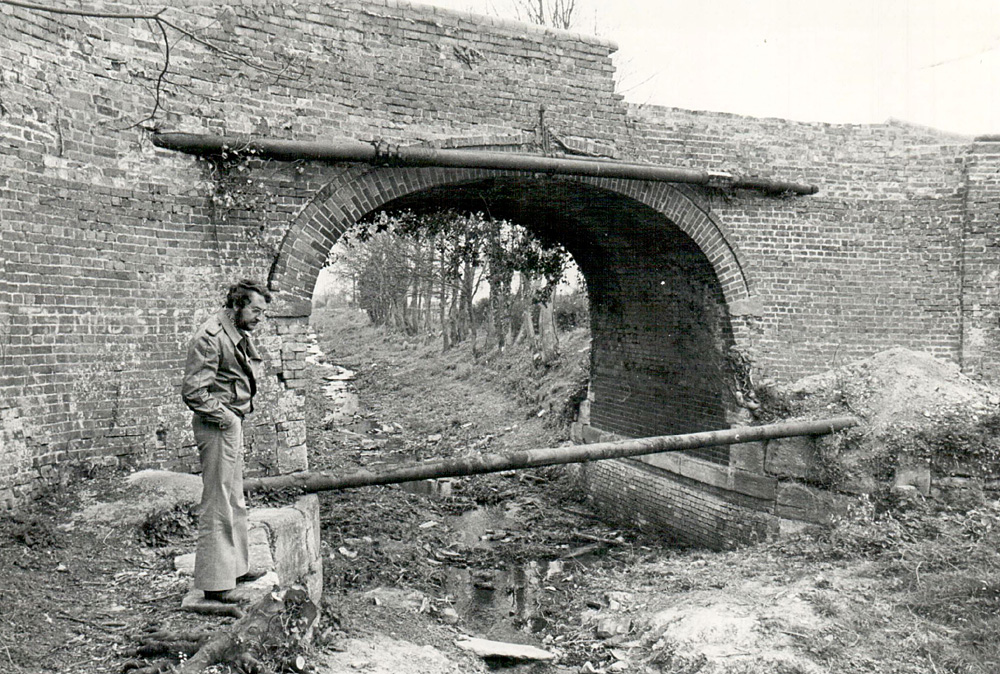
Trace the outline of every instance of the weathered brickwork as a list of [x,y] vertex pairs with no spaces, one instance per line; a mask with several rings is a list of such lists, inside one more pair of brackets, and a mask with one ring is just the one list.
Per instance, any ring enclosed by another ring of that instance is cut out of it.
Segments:
[[[965,140],[900,124],[868,126],[808,124],[623,104],[614,89],[609,42],[390,0],[345,1],[332,4],[172,0],[167,15],[220,46],[218,53],[188,39],[175,43],[154,124],[166,131],[308,140],[347,138],[439,147],[580,153],[816,183],[818,196],[781,198],[745,191],[608,179],[538,177],[531,173],[272,161],[233,156],[208,161],[154,148],[145,133],[164,56],[158,31],[145,22],[79,18],[0,5],[0,506],[9,506],[83,465],[106,464],[197,468],[193,442],[178,394],[185,345],[192,330],[221,303],[222,288],[239,276],[266,278],[277,293],[272,319],[261,338],[270,368],[248,439],[251,468],[259,472],[285,472],[306,466],[301,394],[311,291],[333,242],[350,226],[379,208],[392,208],[431,191],[444,204],[463,204],[474,190],[503,189],[507,215],[565,243],[585,272],[591,294],[594,335],[590,412],[595,429],[626,435],[674,433],[739,423],[749,362],[753,376],[792,379],[899,344],[959,362],[968,373],[997,381],[1000,289],[996,232],[1000,144]],[[680,474],[664,507],[737,540],[750,540],[769,528],[745,513],[761,506]],[[603,468],[601,492],[609,500],[632,475]],[[701,454],[722,471],[730,457],[722,450]],[[639,467],[656,503],[654,467]],[[641,496],[629,496],[621,508],[639,506]]]
[[968,153],[967,169],[968,173],[962,275],[962,370],[968,374],[996,382],[1000,380],[1000,274],[1000,166],[1000,139],[973,143]]
[[[152,148],[143,130],[164,61],[158,28],[142,21],[73,17],[4,6],[0,8],[0,415],[0,504],[9,507],[48,482],[58,482],[81,464],[151,465],[187,469],[197,467],[188,418],[177,397],[186,341],[197,325],[221,304],[222,289],[240,275],[268,279],[290,222],[330,179],[330,173],[314,166],[202,161]],[[176,0],[164,15],[222,47],[218,53],[171,33],[170,73],[160,91],[156,124],[171,130],[225,134],[254,133],[297,139],[344,137],[453,146],[534,142],[543,105],[552,130],[568,145],[593,152],[609,148],[626,115],[613,91],[609,43],[564,34],[389,1],[342,2],[327,6],[256,2],[225,3]],[[305,355],[305,314],[279,294],[276,315],[261,340],[271,365],[248,438],[250,466],[273,473],[304,467],[304,425],[300,389]],[[285,70],[282,76],[247,66],[248,62]],[[289,297],[308,297],[312,286],[296,289]]]
[[579,477],[592,504],[605,516],[615,521],[652,531],[662,532],[667,541],[678,545],[722,549],[766,540],[778,530],[778,519],[773,516],[773,503],[715,487],[678,475],[658,470],[638,461],[622,459],[586,463],[581,469]]
[[818,372],[894,345],[906,346],[957,362],[961,360],[961,281],[965,178],[968,140],[898,124],[875,126],[810,124],[669,109],[633,107],[631,130],[649,158],[668,164],[712,167],[737,174],[794,179],[819,186],[818,195],[786,201],[739,195],[708,196],[708,208],[733,231],[733,239],[753,272],[752,294],[765,310],[751,320],[753,328],[744,346],[753,351],[761,370],[773,376],[791,377]]

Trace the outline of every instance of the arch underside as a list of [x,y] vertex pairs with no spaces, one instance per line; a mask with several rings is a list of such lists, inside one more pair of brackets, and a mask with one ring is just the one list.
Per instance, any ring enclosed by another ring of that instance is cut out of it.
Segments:
[[[697,200],[693,191],[665,184],[637,181],[539,176],[521,172],[465,170],[383,168],[344,174],[323,189],[290,228],[270,280],[281,294],[307,301],[331,247],[347,228],[379,211],[455,209],[480,212],[525,226],[543,239],[561,243],[571,253],[588,283],[592,324],[591,371],[591,423],[602,430],[634,437],[724,428],[733,408],[727,355],[734,342],[729,306],[750,298],[750,284],[745,269],[722,225]],[[703,452],[704,458],[725,463],[728,451]]]

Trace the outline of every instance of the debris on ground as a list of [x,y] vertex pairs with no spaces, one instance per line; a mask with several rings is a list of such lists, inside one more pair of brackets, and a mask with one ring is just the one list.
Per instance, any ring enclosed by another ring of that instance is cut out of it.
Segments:
[[[931,493],[903,501],[867,492],[830,527],[814,527],[780,540],[726,552],[672,549],[652,535],[616,529],[595,519],[561,468],[548,468],[450,480],[446,486],[435,483],[363,488],[321,496],[325,591],[308,644],[279,635],[248,661],[215,666],[217,674],[245,671],[291,671],[437,674],[502,672],[544,674],[632,672],[643,674],[923,674],[930,672],[994,673],[1000,669],[1000,505],[988,489],[959,504]],[[234,631],[233,617],[196,615],[179,610],[189,579],[173,567],[175,558],[194,549],[187,515],[197,477],[181,476],[179,492],[162,498],[140,475],[108,474],[85,475],[0,522],[0,671],[16,674],[111,674],[190,662],[207,642]],[[477,363],[469,352],[438,358],[439,344],[400,346],[397,338],[342,317],[320,317],[318,346],[307,369],[306,408],[313,468],[346,471],[373,463],[444,457],[489,446],[490,452],[556,445],[564,438],[553,414],[536,415],[546,391],[558,390],[559,365],[535,371],[533,364]],[[883,456],[889,450],[875,442],[905,425],[915,458],[942,446],[961,458],[971,447],[988,456],[997,403],[990,392],[924,354],[887,353],[795,385],[769,402],[785,404],[788,416],[847,412],[860,415],[870,430],[827,452],[862,475],[885,477],[877,461],[850,458]],[[553,659],[522,664],[490,662],[455,645],[473,639],[530,647],[556,655]],[[325,351],[356,378],[343,382],[358,399],[357,412],[337,417],[323,389],[331,360]],[[563,336],[564,352],[585,360],[585,336]],[[935,464],[935,482],[963,478],[950,460]],[[966,433],[926,432],[949,424],[943,409],[953,409]],[[521,395],[531,381],[543,395],[526,406]],[[569,359],[567,381],[578,381],[580,362]],[[504,383],[505,371],[519,380],[515,387]],[[295,618],[274,620],[294,627]]]

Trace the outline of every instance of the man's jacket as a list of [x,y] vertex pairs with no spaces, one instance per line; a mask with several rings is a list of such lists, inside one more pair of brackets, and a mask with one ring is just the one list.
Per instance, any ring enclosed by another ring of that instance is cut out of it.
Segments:
[[222,426],[230,426],[232,420],[229,411],[242,417],[253,411],[252,399],[256,391],[257,377],[261,371],[262,361],[259,353],[246,335],[235,327],[227,312],[223,310],[208,320],[201,326],[189,345],[182,389],[182,397],[186,405],[195,413]]

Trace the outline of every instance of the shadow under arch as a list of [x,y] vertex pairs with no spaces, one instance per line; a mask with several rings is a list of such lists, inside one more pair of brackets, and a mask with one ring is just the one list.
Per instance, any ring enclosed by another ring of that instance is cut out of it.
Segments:
[[[309,316],[313,288],[333,245],[347,229],[379,210],[450,208],[483,212],[521,224],[546,239],[561,242],[573,256],[587,281],[592,311],[590,422],[604,431],[632,437],[713,429],[728,426],[734,403],[727,355],[736,342],[731,317],[753,304],[751,277],[727,230],[700,201],[696,190],[664,183],[586,177],[540,176],[528,172],[462,169],[350,166],[326,184],[291,223],[268,280],[287,316]],[[724,464],[729,453],[710,452],[704,457]]]

